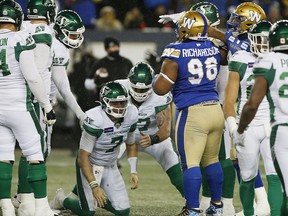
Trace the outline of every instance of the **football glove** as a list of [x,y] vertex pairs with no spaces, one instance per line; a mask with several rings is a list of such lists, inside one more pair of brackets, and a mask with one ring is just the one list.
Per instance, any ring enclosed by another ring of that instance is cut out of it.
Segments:
[[46,111],[48,110],[43,110],[44,114],[44,123],[48,125],[49,126],[53,126],[51,125],[55,124],[56,120],[56,116],[54,110],[52,109],[49,111],[50,110]]
[[232,139],[234,144],[237,151],[239,151],[239,147],[244,147],[245,145],[244,146],[245,136],[245,132],[241,134],[238,133],[237,129],[235,129],[232,133]]
[[175,23],[177,23],[181,17],[183,15],[184,11],[182,12],[173,14],[161,15],[159,16],[160,20],[159,18],[158,22],[163,24],[167,23],[171,21]]

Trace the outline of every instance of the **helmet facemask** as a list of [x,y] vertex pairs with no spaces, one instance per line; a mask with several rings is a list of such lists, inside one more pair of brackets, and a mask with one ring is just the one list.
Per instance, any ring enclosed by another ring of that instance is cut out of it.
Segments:
[[252,53],[259,55],[261,53],[268,53],[269,51],[268,36],[269,32],[261,32],[263,33],[250,34],[249,32],[248,37],[251,42],[251,46],[250,48]]
[[63,43],[72,48],[78,48],[82,43],[84,39],[83,33],[85,30],[84,26],[83,28],[77,29],[77,31],[70,31],[66,29],[61,29],[62,32],[65,37],[62,40]]
[[110,115],[116,118],[122,118],[126,115],[127,111],[128,103],[128,98],[123,95],[119,95],[116,99],[110,99],[106,97],[103,98],[103,102],[105,105],[105,112]]
[[136,83],[136,85],[131,82],[130,83],[130,87],[129,91],[133,99],[138,102],[142,102],[146,100],[152,93],[152,84],[148,85],[146,85],[143,83]]

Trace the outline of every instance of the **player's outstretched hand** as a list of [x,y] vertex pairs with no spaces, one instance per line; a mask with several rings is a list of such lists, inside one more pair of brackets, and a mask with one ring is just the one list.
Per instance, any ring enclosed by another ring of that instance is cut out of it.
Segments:
[[160,23],[165,24],[171,21],[175,23],[177,23],[180,19],[184,12],[180,12],[180,13],[171,14],[161,15],[158,17],[161,18],[157,21]]
[[95,199],[95,200],[97,203],[99,207],[103,208],[107,201],[106,196],[107,198],[105,191],[99,186],[95,188],[93,188],[92,193],[93,191],[93,195]]
[[130,181],[133,185],[132,184],[131,190],[134,190],[138,188],[139,179],[138,178],[137,173],[131,173],[130,176]]

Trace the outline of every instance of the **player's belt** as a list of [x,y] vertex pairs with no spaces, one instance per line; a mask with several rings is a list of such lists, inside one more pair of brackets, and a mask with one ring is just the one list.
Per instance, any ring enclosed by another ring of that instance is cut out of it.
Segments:
[[219,104],[219,101],[217,100],[211,100],[207,101],[204,101],[194,105],[192,106],[207,106]]

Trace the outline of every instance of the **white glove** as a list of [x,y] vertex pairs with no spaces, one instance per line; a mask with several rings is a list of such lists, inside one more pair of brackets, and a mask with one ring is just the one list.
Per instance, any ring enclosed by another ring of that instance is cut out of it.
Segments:
[[239,147],[244,147],[245,145],[244,146],[245,136],[245,132],[241,134],[238,133],[237,129],[235,129],[232,133],[232,139],[234,144],[237,151],[239,151]]
[[185,11],[182,12],[174,14],[170,14],[162,15],[159,16],[160,20],[159,18],[158,22],[164,24],[169,22],[172,21],[175,23],[177,23],[178,22]]
[[79,118],[79,120],[80,128],[83,129],[83,125],[84,121],[87,117],[86,113],[83,113]]

